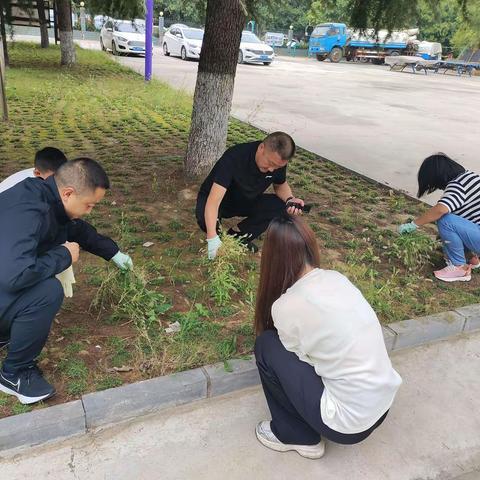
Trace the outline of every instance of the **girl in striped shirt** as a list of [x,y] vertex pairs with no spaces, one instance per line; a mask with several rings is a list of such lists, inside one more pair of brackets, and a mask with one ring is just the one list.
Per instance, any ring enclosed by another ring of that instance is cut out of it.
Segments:
[[[422,225],[429,223],[436,222],[442,242],[447,263],[447,267],[434,272],[435,277],[441,280],[449,282],[460,281],[469,281],[471,277],[471,269],[480,267],[480,261],[477,255],[480,250],[480,176],[466,169],[443,153],[437,153],[425,159],[418,172],[418,198],[422,197],[426,193],[431,193],[437,190],[445,190],[438,203],[412,222],[400,225],[399,230],[401,234],[412,232]],[[466,251],[473,253],[468,262],[465,255]]]

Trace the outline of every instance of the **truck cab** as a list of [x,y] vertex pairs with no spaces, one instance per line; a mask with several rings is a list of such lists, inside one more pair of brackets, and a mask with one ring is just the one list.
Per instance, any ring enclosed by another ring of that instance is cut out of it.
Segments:
[[316,56],[317,60],[322,61],[327,58],[336,63],[341,60],[343,54],[343,50],[348,41],[348,34],[346,25],[342,23],[325,23],[316,26],[312,32],[309,43],[309,54]]

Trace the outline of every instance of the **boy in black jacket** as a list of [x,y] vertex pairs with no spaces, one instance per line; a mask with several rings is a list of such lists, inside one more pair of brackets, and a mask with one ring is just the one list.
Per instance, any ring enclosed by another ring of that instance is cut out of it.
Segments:
[[35,361],[46,343],[52,322],[63,302],[64,294],[61,284],[55,277],[78,260],[80,248],[115,263],[119,268],[128,269],[133,267],[130,257],[122,253],[114,241],[97,233],[93,227],[79,218],[91,212],[96,204],[101,201],[110,185],[107,174],[96,161],[86,158],[81,158],[65,163],[54,175],[45,180],[30,178],[0,194],[0,309],[0,341],[8,345],[8,352],[0,372],[0,391],[14,395],[24,404],[34,403],[55,395],[55,390],[43,377]]

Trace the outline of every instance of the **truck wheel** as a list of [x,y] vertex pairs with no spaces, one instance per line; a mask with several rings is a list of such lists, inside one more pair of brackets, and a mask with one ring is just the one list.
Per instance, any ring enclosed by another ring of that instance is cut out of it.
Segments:
[[330,62],[337,63],[341,61],[343,54],[342,49],[338,47],[334,47],[331,51],[329,55]]
[[326,56],[317,54],[316,57],[317,60],[320,61],[324,61],[326,58]]
[[394,51],[389,52],[389,56],[399,56],[400,54],[401,53],[397,50],[392,50]]

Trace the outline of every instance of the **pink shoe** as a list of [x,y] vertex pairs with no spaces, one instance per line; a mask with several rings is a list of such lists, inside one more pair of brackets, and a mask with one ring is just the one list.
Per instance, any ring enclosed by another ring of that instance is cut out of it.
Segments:
[[472,269],[475,269],[480,267],[480,260],[478,256],[477,255],[473,255],[471,259],[469,260],[469,264]]
[[434,271],[434,274],[437,279],[448,282],[463,281],[471,281],[471,267],[466,270],[463,267],[459,266],[448,265],[448,266],[440,270]]

